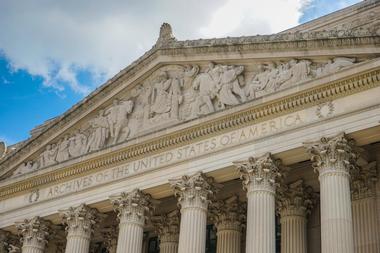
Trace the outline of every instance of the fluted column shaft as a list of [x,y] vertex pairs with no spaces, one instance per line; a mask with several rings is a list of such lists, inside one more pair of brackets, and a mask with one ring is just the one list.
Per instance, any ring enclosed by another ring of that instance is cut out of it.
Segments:
[[274,189],[262,189],[254,187],[247,193],[247,228],[246,251],[248,253],[275,253],[275,193]]
[[[189,205],[183,205],[181,209],[181,221],[180,225],[179,248],[178,253],[205,253],[206,239],[207,213],[207,207],[202,203],[192,203]],[[193,202],[201,202],[199,198],[198,201]]]
[[131,220],[121,220],[120,223],[117,248],[116,252],[119,253],[129,252],[134,253],[141,253],[142,249],[143,237],[143,230],[144,222],[135,222]]
[[330,138],[323,138],[317,142],[307,144],[310,152],[312,156],[313,166],[319,173],[320,189],[321,215],[321,241],[322,253],[354,253],[351,193],[350,190],[350,172],[357,167],[356,162],[358,156],[355,150],[354,141],[343,134]]
[[224,228],[222,228],[218,229],[217,234],[217,253],[241,253],[241,227],[236,227],[234,223],[229,223],[231,224],[225,224],[228,225]]
[[178,250],[179,253],[204,253],[206,246],[206,236],[207,212],[210,199],[215,192],[218,186],[212,178],[206,176],[202,173],[197,173],[192,176],[183,176],[182,178],[174,180],[170,180],[171,185],[174,190],[176,196],[178,197],[181,208],[181,213],[180,232]]
[[96,222],[97,216],[97,211],[83,204],[77,207],[72,207],[66,210],[60,211],[63,219],[63,223],[67,225],[66,229],[67,233],[67,241],[65,251],[65,253],[89,253],[91,237],[93,230],[93,226]]
[[236,163],[242,179],[244,188],[247,192],[247,220],[246,253],[275,253],[275,199],[276,187],[281,180],[281,176],[280,161],[273,158],[270,153],[268,153],[263,156],[256,159],[251,157],[248,161]]
[[291,210],[285,210],[280,214],[281,216],[280,223],[281,221],[281,253],[307,253],[307,244],[306,223],[307,221],[305,212],[302,210],[295,210],[289,209]]
[[178,251],[178,242],[161,242],[160,245],[160,253],[177,253]]
[[118,196],[111,197],[111,200],[114,206],[114,209],[118,212],[118,216],[120,220],[118,237],[116,253],[121,253],[141,253],[143,244],[143,230],[146,220],[154,209],[151,196],[137,189],[136,189],[128,193],[123,193]]
[[375,197],[368,197],[362,199],[354,200],[352,204],[353,206],[353,221],[355,253],[375,253],[380,252],[379,237],[379,228],[377,224],[376,201]]

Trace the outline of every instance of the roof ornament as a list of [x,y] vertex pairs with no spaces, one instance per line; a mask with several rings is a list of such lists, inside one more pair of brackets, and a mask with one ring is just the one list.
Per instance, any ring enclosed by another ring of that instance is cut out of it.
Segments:
[[171,25],[167,23],[163,23],[160,28],[160,32],[159,37],[157,41],[155,46],[157,47],[161,47],[166,46],[172,42],[176,41],[176,39],[173,34]]

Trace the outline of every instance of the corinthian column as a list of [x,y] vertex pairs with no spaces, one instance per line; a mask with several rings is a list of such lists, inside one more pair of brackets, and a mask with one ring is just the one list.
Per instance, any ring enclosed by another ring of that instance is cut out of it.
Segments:
[[320,141],[305,144],[310,152],[313,166],[319,173],[320,189],[321,211],[321,239],[322,253],[354,253],[352,214],[350,186],[350,172],[356,165],[357,155],[354,151],[354,141],[343,134],[330,138],[321,138]]
[[109,197],[114,206],[114,209],[118,212],[118,216],[120,220],[119,228],[119,232],[117,246],[117,253],[122,253],[126,252],[131,253],[142,253],[143,233],[143,229],[146,221],[154,210],[154,201],[149,194],[147,194],[137,189],[136,189],[128,193],[122,193],[118,196]]
[[374,253],[380,252],[380,237],[376,210],[376,189],[377,175],[376,162],[375,162],[364,165],[352,173],[353,182],[352,180],[352,195],[353,203],[352,201],[353,221],[354,245],[356,253]]
[[275,252],[275,197],[276,189],[282,177],[279,160],[276,160],[268,153],[263,156],[256,159],[250,157],[248,161],[238,162],[236,164],[243,180],[243,184],[244,188],[247,192],[247,218],[246,253],[271,253]]
[[49,235],[50,228],[49,230],[50,223],[46,221],[39,217],[35,217],[29,220],[24,220],[24,222],[16,224],[18,230],[22,237],[22,253],[43,253],[47,244]]
[[214,179],[199,172],[192,176],[183,176],[182,178],[175,180],[170,180],[171,185],[174,190],[175,196],[178,197],[178,201],[181,208],[181,217],[178,253],[204,253],[206,245],[206,236],[207,212],[209,203],[214,194],[220,186],[215,184]]
[[180,217],[178,209],[170,212],[170,213],[158,216],[152,217],[152,221],[157,231],[160,242],[160,253],[178,253],[179,230],[179,226],[180,222],[179,221]]
[[93,225],[96,223],[98,216],[97,210],[89,207],[83,204],[79,205],[81,206],[75,207],[70,207],[69,209],[60,211],[61,216],[65,225],[66,223],[67,239],[65,253],[88,253],[90,248],[90,244],[91,238],[93,231]]
[[217,253],[241,253],[241,241],[242,227],[246,212],[245,203],[240,202],[238,196],[233,196],[224,200],[218,201],[212,204],[211,215],[217,230]]
[[281,229],[281,253],[307,253],[307,235],[306,231],[307,219],[307,215],[309,214],[314,203],[313,193],[313,189],[304,185],[303,181],[300,180],[284,187],[278,197],[278,210],[280,215]]

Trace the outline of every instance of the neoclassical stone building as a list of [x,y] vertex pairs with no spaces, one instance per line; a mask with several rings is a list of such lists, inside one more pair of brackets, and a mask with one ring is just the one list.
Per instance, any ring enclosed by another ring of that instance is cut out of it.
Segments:
[[230,253],[318,253],[380,253],[380,185],[378,181],[380,154],[380,1],[368,0],[278,34],[231,38],[179,41],[173,36],[171,26],[163,23],[156,45],[142,56],[65,113],[32,130],[30,139],[7,148],[1,147],[0,164],[0,252],[42,253],[47,252],[86,253],[90,252],[165,253],[202,253],[207,252]]

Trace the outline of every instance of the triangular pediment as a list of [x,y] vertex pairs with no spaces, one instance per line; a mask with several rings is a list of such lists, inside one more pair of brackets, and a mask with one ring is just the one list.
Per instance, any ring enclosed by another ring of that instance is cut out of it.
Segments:
[[[373,27],[359,34],[354,30],[342,33],[336,30],[322,33],[318,32],[290,33],[262,36],[190,41],[178,41],[172,36],[170,26],[165,25],[161,30],[161,35],[155,47],[110,80],[64,114],[39,127],[33,136],[18,148],[8,153],[0,162],[0,177],[16,177],[74,161],[83,161],[88,156],[94,157],[98,153],[104,153],[107,148],[112,152],[126,143],[132,143],[141,138],[155,138],[157,133],[167,129],[175,129],[184,124],[195,125],[201,117],[204,123],[208,117],[259,100],[268,95],[281,92],[290,88],[319,80],[328,80],[327,78],[368,62],[379,56],[380,52],[376,53],[368,53],[367,47],[373,47],[379,39]],[[333,52],[338,45],[343,50]]]

